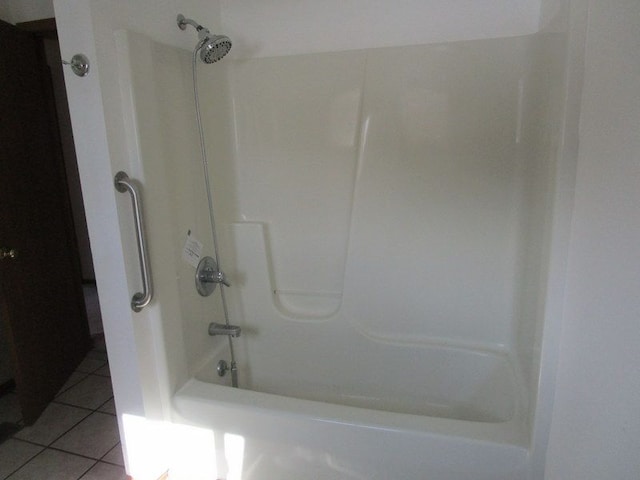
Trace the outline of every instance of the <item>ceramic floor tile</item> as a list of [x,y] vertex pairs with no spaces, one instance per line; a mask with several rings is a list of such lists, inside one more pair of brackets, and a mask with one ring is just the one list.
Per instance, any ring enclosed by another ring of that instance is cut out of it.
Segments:
[[102,461],[114,464],[121,466],[124,466],[124,460],[123,456],[122,447],[120,443],[119,443],[111,450],[101,459]]
[[96,461],[67,453],[49,449],[46,449],[35,457],[7,479],[12,480],[76,480],[82,476]]
[[95,412],[88,417],[58,440],[52,444],[52,447],[93,458],[99,459],[109,452],[119,441],[119,434],[116,416]]
[[0,445],[0,478],[4,479],[10,474],[17,470],[22,466],[30,459],[42,451],[44,447],[39,446],[18,440],[10,439]]
[[82,480],[126,480],[126,474],[124,468],[121,466],[112,465],[105,463],[99,462],[80,479]]
[[96,360],[100,360],[104,362],[108,362],[108,357],[106,351],[94,348],[87,353],[87,358],[91,358]]
[[8,393],[0,397],[0,422],[5,422],[16,423],[21,420],[22,416],[21,411],[19,404],[17,395],[14,393]]
[[106,360],[99,358],[94,358],[88,355],[84,359],[78,366],[76,369],[77,372],[86,373],[92,373],[106,364]]
[[21,430],[23,424],[19,423],[0,422],[0,444],[9,438],[13,437],[14,434]]
[[98,411],[109,414],[116,415],[115,403],[113,398],[112,398],[104,404],[97,409]]
[[107,376],[105,377],[110,377],[110,371],[108,363],[107,363],[100,368],[94,371],[93,374],[98,375]]
[[110,378],[101,376],[89,375],[85,379],[56,397],[56,401],[76,406],[87,408],[94,410],[103,404],[113,396]]
[[79,372],[73,372],[58,392],[57,395],[59,395],[77,384],[88,376],[88,374]]
[[33,426],[27,426],[13,436],[16,438],[47,446],[73,427],[86,417],[91,414],[91,411],[75,407],[59,404],[54,402],[49,404],[43,413]]

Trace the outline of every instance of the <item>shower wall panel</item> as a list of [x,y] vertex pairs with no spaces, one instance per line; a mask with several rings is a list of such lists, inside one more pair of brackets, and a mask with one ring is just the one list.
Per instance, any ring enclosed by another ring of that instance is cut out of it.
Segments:
[[293,316],[325,317],[337,311],[342,295],[353,192],[361,129],[361,105],[364,82],[365,51],[275,58],[236,62],[232,65],[230,79],[236,144],[238,220],[264,223],[268,242],[276,300],[284,311]]
[[[197,293],[194,283],[195,268],[182,255],[188,237],[203,244],[201,255],[213,255],[213,250],[193,99],[190,52],[153,41],[149,37],[130,32],[118,32],[120,59],[130,65],[122,70],[130,73],[128,78],[121,82],[125,97],[130,103],[130,149],[138,161],[129,174],[141,180],[144,205],[145,223],[150,253],[151,270],[155,289],[155,300],[148,309],[159,309],[158,321],[161,321],[167,355],[167,368],[171,371],[185,367],[191,373],[198,367],[197,362],[211,349],[211,340],[207,333],[208,322],[223,319],[219,296],[202,297]],[[200,93],[202,101],[209,104],[212,94],[205,86]]]
[[[229,292],[232,322],[244,327],[237,352],[242,380],[250,388],[282,393],[292,379],[306,391],[334,386],[337,398],[362,394],[345,386],[374,384],[391,399],[400,386],[379,385],[377,372],[394,357],[390,372],[413,359],[426,358],[430,345],[471,351],[467,358],[490,359],[488,373],[501,393],[521,391],[520,373],[535,392],[536,336],[540,326],[549,184],[554,162],[551,134],[557,114],[547,96],[548,75],[539,71],[552,47],[535,36],[524,37],[247,60],[228,59],[210,69],[199,65],[198,73],[215,208],[222,244],[222,264],[233,285]],[[213,254],[192,97],[191,53],[127,32],[125,46],[131,75],[126,87],[132,113],[131,147],[140,160],[131,175],[142,179],[157,299],[151,307],[161,311],[169,371],[182,368],[194,373],[227,339],[206,336],[207,323],[223,319],[219,296],[199,297],[193,286],[194,268],[181,257],[188,231],[204,243],[203,254]],[[440,364],[432,371],[419,368],[420,384],[433,394],[414,391],[423,412],[433,412],[439,398],[431,386],[447,370]],[[480,415],[468,405],[447,416],[505,420],[528,403],[505,393],[505,408]],[[547,72],[557,81],[560,63]],[[364,375],[361,364],[379,366]],[[477,393],[491,405],[493,396]]]
[[370,50],[367,60],[364,114],[367,124],[356,191],[344,300],[347,316],[366,334],[389,339],[424,340],[433,337],[496,346],[507,345],[513,322],[514,266],[518,252],[518,221],[521,211],[522,159],[517,155],[519,82],[523,75],[528,37],[435,45]]
[[[565,106],[565,74],[568,36],[564,33],[543,32],[537,35],[529,50],[526,75],[524,84],[522,132],[519,151],[524,160],[524,176],[523,203],[526,207],[523,211],[521,233],[522,252],[519,259],[518,272],[520,287],[517,293],[515,315],[518,319],[517,330],[513,332],[513,343],[524,378],[530,392],[536,392],[538,383],[541,345],[545,311],[545,296],[550,263],[551,223],[554,193],[559,180],[556,176],[563,131],[563,110]],[[531,404],[530,412],[536,411]]]
[[523,258],[530,241],[539,241],[523,231],[530,210],[544,208],[537,197],[525,195],[531,188],[526,162],[538,162],[533,146],[523,147],[526,96],[535,93],[526,88],[534,36],[490,40],[230,61],[228,65],[233,127],[234,196],[220,200],[235,209],[232,222],[254,222],[263,225],[274,305],[290,320],[318,320],[338,317],[367,336],[389,340],[423,342],[440,341],[510,352],[518,331],[518,302],[522,287],[521,264],[540,260]]

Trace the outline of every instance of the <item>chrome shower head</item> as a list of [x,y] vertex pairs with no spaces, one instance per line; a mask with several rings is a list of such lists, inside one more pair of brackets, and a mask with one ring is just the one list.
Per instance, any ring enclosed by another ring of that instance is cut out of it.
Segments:
[[180,29],[185,30],[187,24],[191,25],[197,30],[198,34],[199,42],[196,48],[200,50],[200,58],[205,63],[214,63],[220,60],[230,51],[232,44],[231,40],[227,36],[211,34],[209,30],[204,27],[193,20],[186,18],[181,13],[177,17],[177,24]]
[[213,35],[208,32],[201,44],[200,51],[200,58],[205,63],[214,63],[222,59],[230,50],[232,45],[231,41],[227,36],[221,35]]

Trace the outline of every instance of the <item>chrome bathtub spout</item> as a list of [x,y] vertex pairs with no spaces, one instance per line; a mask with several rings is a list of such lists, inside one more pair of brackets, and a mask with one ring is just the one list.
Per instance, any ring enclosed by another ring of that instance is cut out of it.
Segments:
[[213,322],[209,324],[208,332],[210,336],[224,335],[236,338],[240,336],[241,332],[241,327],[232,325],[221,324]]

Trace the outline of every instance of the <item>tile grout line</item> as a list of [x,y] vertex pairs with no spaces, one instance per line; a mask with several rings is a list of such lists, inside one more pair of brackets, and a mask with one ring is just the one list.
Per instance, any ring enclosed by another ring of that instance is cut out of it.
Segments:
[[[57,450],[66,451],[51,446],[72,430],[78,426],[92,415],[96,413],[99,413],[112,416],[117,416],[109,413],[103,412],[97,410],[110,401],[113,397],[112,395],[110,398],[100,405],[95,409],[90,409],[73,405],[67,404],[60,402],[51,402],[56,403],[63,405],[81,409],[91,412],[77,422],[71,427],[65,431],[46,446],[48,448],[59,449]],[[77,453],[67,451],[66,452],[75,454]]]
[[[77,456],[95,461],[78,479],[82,478],[114,448],[120,443],[120,439],[112,446],[98,459],[74,452],[62,449],[58,447],[53,447],[52,445],[94,414],[97,413],[116,417],[116,415],[99,411],[100,408],[113,399],[113,395],[107,400],[95,409],[91,409],[69,405],[59,402],[55,402],[60,404],[77,408],[81,408],[91,412],[86,416],[84,417],[70,428],[51,442],[45,449],[49,449]],[[103,462],[106,463],[112,464],[109,462]]]
[[104,457],[120,443],[120,441],[108,449],[108,451],[98,459],[77,453],[50,446],[44,446],[40,444],[26,440],[16,439],[12,439],[17,441],[27,443],[42,448],[42,450],[27,460],[14,470],[9,473],[3,480],[7,480],[18,471],[48,450],[59,452],[65,454],[74,456],[93,461],[90,467],[77,478],[79,480],[83,477],[93,468],[99,463],[104,463],[121,468],[125,468],[123,466],[115,463],[103,460]]
[[[21,468],[25,465],[45,451],[47,450],[51,450],[72,455],[97,462],[107,463],[112,465],[121,466],[112,462],[102,460],[108,453],[120,443],[119,441],[114,445],[103,455],[99,458],[92,457],[82,454],[62,449],[58,447],[49,446],[45,446],[31,441],[18,439],[12,439],[19,442],[26,443],[32,445],[43,448],[43,449],[19,467]],[[12,475],[15,471],[11,473]]]
[[70,385],[65,389],[58,392],[54,398],[56,398],[78,385],[80,383],[84,381],[90,376],[96,376],[104,378],[110,378],[110,375],[105,375],[97,373],[96,372],[101,369],[108,365],[108,361],[105,361],[104,363],[95,369],[90,372],[86,372],[75,370],[71,374],[77,373],[84,376],[71,385]]
[[92,411],[85,416],[74,424],[72,426],[57,437],[47,445],[47,448],[50,448],[50,446],[72,430],[79,425],[86,419],[94,413]]
[[[56,398],[86,379],[90,375],[96,375],[102,377],[111,377],[107,375],[96,374],[96,372],[101,369],[105,366],[109,364],[108,359],[104,359],[96,360],[103,363],[99,366],[92,370],[87,372],[80,371],[76,369],[72,374],[77,373],[85,376],[65,389],[58,392],[54,398]],[[85,359],[90,357],[90,353],[94,351],[98,352],[102,354],[103,352],[98,351],[93,348],[86,354]]]
[[9,473],[7,476],[3,477],[3,480],[4,480],[8,479],[18,471],[44,452],[47,449],[41,445],[35,444],[32,442],[27,442],[23,440],[18,439],[14,439],[12,436],[11,439],[27,443],[34,445],[37,445],[38,447],[42,447],[42,450],[34,455],[28,459],[17,468]]
[[88,474],[90,470],[94,468],[99,462],[100,461],[95,461],[86,471],[79,476],[77,480],[80,480]]
[[115,397],[111,396],[104,402],[94,409],[80,406],[73,404],[56,400],[54,400],[50,403],[55,403],[57,404],[80,409],[88,411],[91,413],[102,413],[107,415],[116,416],[116,414],[111,413],[98,410],[109,402]]
[[[113,399],[113,394],[110,398],[100,405],[95,409],[91,410],[92,409],[86,409],[91,411],[91,413],[85,417],[67,432],[56,439],[53,443],[61,438],[78,425],[95,413],[105,413],[97,410]],[[101,365],[95,369],[90,372],[86,373],[87,372],[81,372],[87,375],[81,380],[83,381],[90,376],[93,375],[101,377],[107,377],[105,376],[94,373],[101,369],[106,365],[108,365],[108,360]],[[102,456],[100,459],[91,459],[96,461],[83,473],[77,478],[80,480],[84,477],[101,461]],[[107,455],[115,445],[103,455],[103,457]],[[91,352],[95,350],[95,348],[88,352],[86,358],[87,358]],[[59,402],[57,403],[64,404],[63,402]],[[64,393],[63,391],[59,394]],[[68,406],[73,406],[72,404]],[[78,455],[83,457],[83,455]],[[88,456],[84,458],[89,458]],[[76,383],[74,386],[78,384]],[[66,391],[70,389],[64,390]]]
[[88,411],[90,413],[89,414],[94,412],[96,410],[86,407],[84,407],[64,402],[57,400],[53,399],[50,403],[54,403],[59,405],[63,405],[63,406],[76,408],[82,410]]
[[50,450],[82,458],[93,461],[97,463],[99,460],[93,457],[90,457],[86,455],[81,454],[68,451],[57,447],[52,447],[50,446],[45,448],[45,450]]
[[[120,440],[114,445],[109,448],[107,452],[98,459],[74,452],[52,446],[55,442],[59,440],[93,414],[98,413],[115,417],[116,415],[100,411],[97,409],[89,409],[72,405],[68,405],[61,402],[50,402],[81,409],[89,412],[88,414],[78,421],[49,443],[45,445],[35,442],[13,437],[11,439],[21,442],[27,443],[42,448],[42,450],[19,466],[16,470],[12,471],[5,479],[9,478],[12,475],[32,461],[47,450],[51,450],[73,455],[90,460],[94,460],[94,464],[88,469],[92,468],[114,448],[120,443]],[[114,397],[112,396],[97,408],[100,408],[110,401]],[[103,461],[111,465],[120,466],[111,462]],[[82,474],[84,476],[88,471],[88,470]]]
[[107,463],[108,464],[113,465],[124,468],[124,466],[108,461],[107,461],[103,459],[115,448],[122,442],[118,441],[118,443],[108,450],[99,460],[99,462]]
[[62,389],[56,393],[56,395],[53,400],[73,388],[80,383],[86,379],[90,374],[83,372],[74,371],[72,374],[77,373],[84,375],[81,379],[78,380],[74,383],[70,385],[65,389],[64,390]]
[[[51,447],[51,445],[68,433],[96,411],[95,410],[74,406],[73,407],[88,411],[87,415],[75,423],[52,441],[45,445],[35,442],[14,437],[16,436],[9,437],[14,440],[30,444],[35,446],[42,447],[42,450],[22,464],[15,470],[10,473],[5,479],[9,478],[12,475],[32,461],[37,457],[42,454],[48,449],[55,450],[70,454],[76,455],[81,457],[88,458],[81,455]],[[67,406],[69,406],[55,400],[49,403],[58,403]]]
[[[57,403],[62,405],[90,410],[92,412],[107,413],[105,414],[115,415],[110,413],[105,412],[101,412],[98,410],[114,398],[113,394],[105,401],[92,410],[92,408],[76,405],[62,401],[58,399],[61,395],[77,385],[91,376],[102,378],[107,378],[110,380],[111,376],[97,374],[93,373],[87,373],[85,377],[72,386],[56,395],[50,403]],[[95,370],[97,371],[105,366],[103,365]],[[106,366],[108,363],[105,363]]]
[[[79,480],[83,477],[96,465],[101,462],[104,457],[120,443],[120,438],[116,444],[111,447],[98,459],[51,446],[95,413],[117,417],[117,415],[107,412],[98,410],[103,407],[114,398],[112,395],[105,401],[93,409],[59,401],[57,398],[65,392],[76,386],[90,376],[94,376],[102,378],[110,378],[110,376],[97,374],[95,372],[101,369],[109,363],[106,359],[103,364],[99,366],[90,372],[82,372],[74,371],[74,373],[79,373],[85,376],[64,390],[59,392],[50,403],[54,403],[87,411],[87,415],[83,417],[49,443],[45,445],[35,442],[18,438],[11,436],[10,439],[43,448],[42,450],[27,460],[14,470],[7,475],[4,480],[9,478],[21,469],[48,450],[58,451],[59,452],[72,455],[93,461],[93,464],[83,473],[77,478]],[[120,467],[122,466],[110,462],[104,461],[103,463]],[[21,418],[18,423],[22,422]]]

